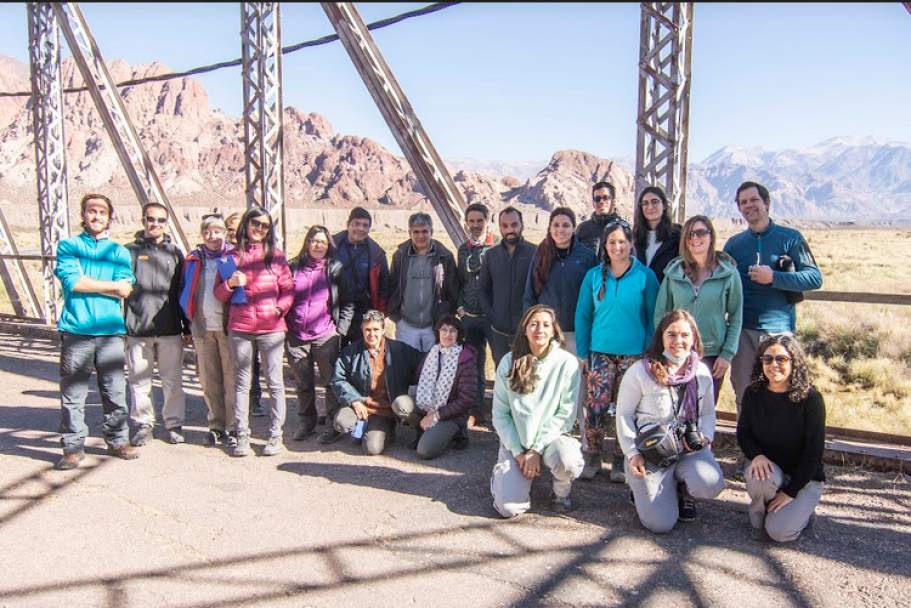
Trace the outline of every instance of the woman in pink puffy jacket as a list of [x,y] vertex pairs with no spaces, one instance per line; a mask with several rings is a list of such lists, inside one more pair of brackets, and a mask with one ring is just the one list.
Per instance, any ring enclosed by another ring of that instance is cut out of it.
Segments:
[[244,213],[237,231],[237,247],[233,253],[237,270],[225,280],[219,280],[215,288],[215,295],[220,301],[230,302],[227,328],[236,371],[235,394],[235,411],[238,440],[232,455],[240,457],[250,454],[249,399],[253,351],[258,350],[271,399],[271,420],[270,437],[262,452],[264,456],[275,455],[283,449],[282,430],[286,413],[283,372],[283,345],[287,328],[284,318],[293,300],[293,282],[288,264],[282,251],[276,249],[274,227],[269,213],[261,206],[252,206]]

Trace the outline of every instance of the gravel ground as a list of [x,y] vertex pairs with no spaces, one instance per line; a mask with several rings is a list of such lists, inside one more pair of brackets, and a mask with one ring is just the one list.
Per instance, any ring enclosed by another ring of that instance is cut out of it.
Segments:
[[275,606],[591,606],[884,607],[911,606],[911,486],[906,475],[828,465],[828,482],[816,526],[794,543],[783,545],[751,539],[743,484],[732,480],[737,453],[726,442],[716,451],[728,479],[726,490],[714,501],[700,501],[698,520],[660,536],[641,529],[624,485],[610,483],[606,474],[573,484],[574,510],[563,516],[550,512],[547,476],[534,482],[531,513],[511,521],[499,520],[491,507],[488,483],[498,444],[494,432],[473,429],[468,451],[449,451],[436,461],[421,462],[407,446],[412,434],[405,428],[382,457],[366,457],[348,437],[327,448],[314,439],[292,442],[293,416],[286,425],[286,451],[272,458],[258,456],[268,433],[264,419],[254,419],[254,456],[236,460],[217,448],[201,447],[206,411],[190,364],[185,372],[188,397],[187,445],[167,445],[162,427],[136,462],[116,461],[104,455],[97,393],[91,391],[87,411],[91,432],[84,466],[68,473],[51,470],[59,455],[56,430],[59,413],[57,345],[47,338],[0,334],[0,476],[0,606],[209,606],[224,605]]

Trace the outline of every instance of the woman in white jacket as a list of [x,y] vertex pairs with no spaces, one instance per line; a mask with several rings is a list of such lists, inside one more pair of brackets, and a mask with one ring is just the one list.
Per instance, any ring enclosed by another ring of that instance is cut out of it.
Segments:
[[[678,521],[693,521],[695,517],[695,498],[713,498],[724,490],[723,474],[711,450],[715,429],[715,406],[712,373],[700,359],[704,350],[696,323],[690,314],[682,310],[672,310],[662,318],[655,332],[646,356],[628,369],[621,383],[617,403],[618,438],[627,461],[627,480],[642,525],[656,533],[670,532]],[[683,450],[677,461],[665,467],[647,461],[636,447],[635,440],[638,431],[651,423],[685,426],[698,435],[699,441],[681,439]]]

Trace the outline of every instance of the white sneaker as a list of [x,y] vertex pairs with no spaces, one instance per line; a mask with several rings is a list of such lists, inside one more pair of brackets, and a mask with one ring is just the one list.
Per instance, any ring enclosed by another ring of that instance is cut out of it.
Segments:
[[262,456],[274,456],[284,449],[283,448],[282,436],[278,436],[272,435],[269,439],[262,452]]

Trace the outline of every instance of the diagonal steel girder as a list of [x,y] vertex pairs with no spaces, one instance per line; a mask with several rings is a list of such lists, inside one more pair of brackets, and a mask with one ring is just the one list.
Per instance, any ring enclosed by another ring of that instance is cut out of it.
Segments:
[[407,160],[456,247],[460,246],[468,238],[462,220],[466,205],[462,194],[456,187],[447,169],[439,156],[363,21],[352,3],[334,3],[322,2],[322,6]]
[[77,3],[52,3],[60,26],[75,61],[119,157],[134,191],[140,203],[158,202],[167,208],[171,219],[171,226],[178,247],[184,252],[188,251],[187,239],[175,213],[125,108],[123,101]]
[[694,3],[641,3],[640,31],[639,95],[636,168],[636,199],[646,186],[661,185],[671,202],[672,216],[681,224],[685,218],[685,203],[687,180],[687,156],[689,125],[689,113]]
[[241,2],[242,72],[244,113],[243,120],[245,143],[245,179],[247,207],[257,204],[267,209],[272,218],[278,247],[284,250],[286,238],[283,167],[283,141],[282,68],[280,2]]
[[53,257],[60,241],[69,236],[67,172],[59,33],[56,16],[50,3],[28,3],[30,69],[32,94],[31,100],[36,160],[37,193],[44,302],[43,321],[56,324],[58,314],[59,286],[53,271]]

